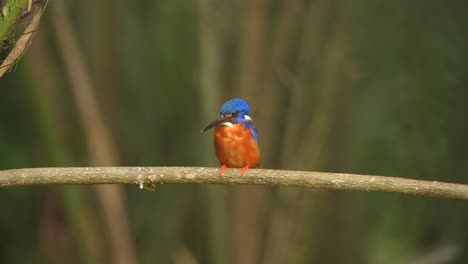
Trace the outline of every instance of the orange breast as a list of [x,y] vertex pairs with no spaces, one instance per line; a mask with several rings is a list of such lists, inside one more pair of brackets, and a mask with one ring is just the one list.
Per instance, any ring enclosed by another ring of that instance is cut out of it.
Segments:
[[252,136],[250,129],[245,129],[242,124],[236,124],[230,127],[226,126],[216,126],[214,133],[214,142],[216,154],[222,166],[224,164],[230,167],[234,167],[239,168],[244,167],[249,164],[251,168],[259,165],[260,155],[258,145],[254,138]]

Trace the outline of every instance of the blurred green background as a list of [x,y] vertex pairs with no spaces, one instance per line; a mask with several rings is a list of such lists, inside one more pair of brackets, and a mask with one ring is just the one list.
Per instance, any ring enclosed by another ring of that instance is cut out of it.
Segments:
[[[39,30],[26,54],[12,71],[0,79],[0,169],[54,166],[218,166],[213,150],[211,133],[199,134],[200,130],[215,117],[222,102],[235,96],[248,100],[259,135],[263,168],[314,170],[396,176],[448,182],[468,183],[468,106],[468,1],[403,0],[249,0],[71,1],[55,0],[49,2]],[[142,191],[136,186],[89,187],[67,186],[0,189],[0,263],[243,263],[332,263],[409,264],[468,263],[468,206],[466,202],[409,197],[405,195],[246,186],[161,185],[153,192]]]

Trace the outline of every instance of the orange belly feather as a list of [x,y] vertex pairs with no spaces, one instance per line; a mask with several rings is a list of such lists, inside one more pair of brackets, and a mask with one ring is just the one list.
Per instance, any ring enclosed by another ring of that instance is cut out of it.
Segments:
[[228,126],[216,126],[214,133],[214,142],[216,154],[218,159],[222,165],[227,165],[228,167],[241,168],[246,166],[255,167],[259,165],[260,155],[258,145],[251,133],[250,129],[246,129],[242,124],[238,123],[230,127]]

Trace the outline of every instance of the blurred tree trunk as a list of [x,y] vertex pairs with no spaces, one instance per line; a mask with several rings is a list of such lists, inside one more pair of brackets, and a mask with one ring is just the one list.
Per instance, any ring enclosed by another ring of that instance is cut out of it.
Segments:
[[[59,48],[64,61],[66,72],[70,80],[73,96],[87,141],[87,147],[90,159],[89,162],[95,166],[109,166],[118,164],[117,152],[112,135],[102,114],[95,93],[95,86],[90,75],[89,67],[86,67],[83,56],[76,39],[74,37],[71,21],[67,16],[67,12],[63,3],[58,2],[53,6],[54,24]],[[104,226],[107,230],[106,234],[109,244],[109,258],[112,263],[136,263],[136,256],[134,251],[128,223],[128,216],[125,204],[125,194],[121,186],[114,185],[103,186],[96,186],[97,198],[101,205],[101,209],[103,213]]]
[[[267,23],[269,14],[270,2],[266,0],[244,1],[245,10],[242,18],[239,45],[239,58],[237,88],[238,94],[230,94],[229,98],[241,97],[247,100],[250,105],[254,122],[259,130],[259,140],[261,148],[261,164],[268,159],[268,148],[263,146],[261,142],[268,142],[269,133],[262,129],[261,116],[256,116],[262,106],[263,100],[262,96],[278,96],[272,90],[264,94],[265,59],[266,53]],[[231,257],[233,264],[239,264],[260,263],[263,250],[263,240],[265,229],[265,223],[267,219],[267,212],[270,202],[270,189],[248,186],[237,186],[230,190],[229,204],[230,212],[229,220],[231,243]]]
[[[224,18],[224,12],[228,11],[229,5],[223,1],[207,0],[198,0],[199,22],[199,94],[198,93],[202,115],[201,115],[206,122],[215,118],[217,114],[221,100],[223,65],[223,45],[225,40],[226,22]],[[207,186],[208,211],[210,239],[208,248],[209,254],[209,258],[212,264],[219,263],[229,263],[226,254],[226,204],[225,193],[226,191],[224,186]],[[201,139],[203,143],[199,160],[205,164],[210,163],[209,160],[215,156],[211,154],[213,138],[206,136]]]
[[[102,253],[103,242],[100,238],[99,228],[93,220],[89,200],[85,198],[85,187],[65,186],[55,191],[55,187],[46,189],[43,213],[40,223],[40,230],[41,248],[52,263],[76,263],[80,262],[93,263],[101,263],[104,259]],[[46,156],[40,158],[51,166],[71,166],[73,162],[70,146],[74,145],[67,141],[66,135],[69,131],[64,120],[69,120],[70,116],[62,110],[66,100],[58,87],[61,79],[58,75],[59,71],[56,64],[53,60],[44,35],[37,37],[28,57],[29,66],[31,70],[31,86],[29,90],[33,112],[37,117],[40,136]],[[60,204],[55,203],[59,198]],[[59,221],[63,216],[64,222]],[[56,250],[61,248],[65,251]]]

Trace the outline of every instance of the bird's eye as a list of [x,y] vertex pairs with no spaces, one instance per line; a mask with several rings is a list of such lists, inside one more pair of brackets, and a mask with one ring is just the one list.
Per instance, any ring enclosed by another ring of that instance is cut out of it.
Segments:
[[238,116],[238,112],[235,112],[231,113],[223,115],[224,118],[231,119],[236,118]]

